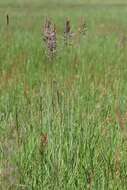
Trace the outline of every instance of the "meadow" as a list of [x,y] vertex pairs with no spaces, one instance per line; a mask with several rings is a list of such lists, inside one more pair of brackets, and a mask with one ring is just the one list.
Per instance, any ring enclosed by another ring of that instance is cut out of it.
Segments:
[[[127,190],[127,88],[126,84],[127,80],[127,6],[126,1],[122,0],[99,1],[77,0],[78,1],[66,0],[61,1],[55,0],[19,1],[13,0],[1,0],[0,3],[0,189],[3,190],[97,190]],[[56,25],[57,37],[57,54],[53,60],[49,60],[45,53],[45,48],[43,40],[42,31],[44,20],[46,16],[50,17]],[[77,30],[80,17],[84,17],[87,27],[87,34],[77,42],[74,41],[70,46],[65,47],[63,41],[64,25],[67,16],[71,19],[72,32]],[[9,24],[6,23],[6,15],[9,14]]]

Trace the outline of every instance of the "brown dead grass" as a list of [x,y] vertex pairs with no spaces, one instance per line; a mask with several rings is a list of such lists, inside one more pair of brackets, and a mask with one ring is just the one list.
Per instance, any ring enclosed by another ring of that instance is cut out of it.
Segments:
[[3,72],[3,73],[0,77],[0,90],[6,89],[7,88],[12,85],[13,85],[19,81],[21,74],[23,63],[25,63],[25,60],[26,62],[28,56],[25,52],[21,52],[12,59],[9,64],[11,65],[8,70]]

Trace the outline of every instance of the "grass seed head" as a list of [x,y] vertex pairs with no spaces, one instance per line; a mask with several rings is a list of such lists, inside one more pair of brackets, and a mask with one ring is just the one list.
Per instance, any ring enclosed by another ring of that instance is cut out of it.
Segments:
[[65,45],[71,44],[70,43],[72,34],[71,31],[71,27],[70,20],[71,19],[67,18],[65,23],[64,34],[64,39]]
[[83,34],[81,35],[85,36],[87,31],[87,26],[85,20],[82,18],[80,18],[79,22],[78,33]]
[[48,136],[46,132],[46,134],[42,133],[40,137],[40,153],[43,154],[44,154],[44,153],[46,150],[46,148],[48,144]]
[[57,41],[56,34],[56,28],[54,24],[52,24],[52,22],[48,19],[46,19],[46,20],[43,31],[44,31],[43,34],[43,39],[45,43],[47,49],[48,55],[49,58],[53,58],[56,52],[56,45]]
[[8,26],[9,24],[9,15],[7,13],[6,18],[6,22]]

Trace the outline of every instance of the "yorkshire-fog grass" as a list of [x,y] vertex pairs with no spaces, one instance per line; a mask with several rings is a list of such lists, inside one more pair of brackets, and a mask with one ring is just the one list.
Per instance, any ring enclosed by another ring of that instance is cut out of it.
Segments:
[[[127,42],[126,38],[127,30],[127,7],[119,0],[120,6],[112,0],[112,5],[102,4],[89,5],[79,1],[75,2],[69,1],[62,2],[54,1],[13,1],[1,1],[0,4],[0,189],[5,190],[9,189],[14,190],[82,190],[88,189],[91,190],[122,190],[127,189],[127,100],[127,76],[126,72],[127,64]],[[45,54],[45,45],[42,39],[42,29],[46,16],[50,17],[56,25],[57,37],[57,55],[51,62]],[[71,18],[71,31],[77,31],[79,26],[79,19],[83,16],[87,25],[87,31],[85,36],[79,40],[73,40],[71,46],[64,46],[64,25],[67,17]],[[9,16],[9,24],[7,24],[6,14]]]

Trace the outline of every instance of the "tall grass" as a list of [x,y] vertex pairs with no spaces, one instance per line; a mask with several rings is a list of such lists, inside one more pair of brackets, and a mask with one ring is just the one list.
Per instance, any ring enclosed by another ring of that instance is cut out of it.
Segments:
[[[126,42],[123,46],[119,45],[121,37],[126,35],[127,26],[126,23],[126,6],[122,9],[116,7],[112,7],[107,10],[103,9],[90,7],[84,11],[84,7],[75,8],[71,7],[60,9],[50,9],[49,14],[57,24],[57,30],[59,42],[58,47],[60,50],[58,55],[52,65],[45,55],[45,50],[42,45],[42,40],[41,27],[48,10],[47,6],[42,10],[35,7],[31,9],[21,7],[17,9],[10,9],[9,15],[10,23],[6,27],[6,15],[0,17],[0,119],[0,189],[4,190],[8,189],[43,190],[53,189],[57,190],[106,189],[127,189],[127,161],[126,150],[127,146],[126,115],[127,99],[126,76]],[[68,14],[71,18],[72,31],[76,30],[79,16],[84,16],[87,22],[88,32],[85,38],[83,38],[78,46],[74,45],[65,48],[61,42],[61,34],[64,30],[63,24]],[[4,7],[0,15],[4,12]]]

